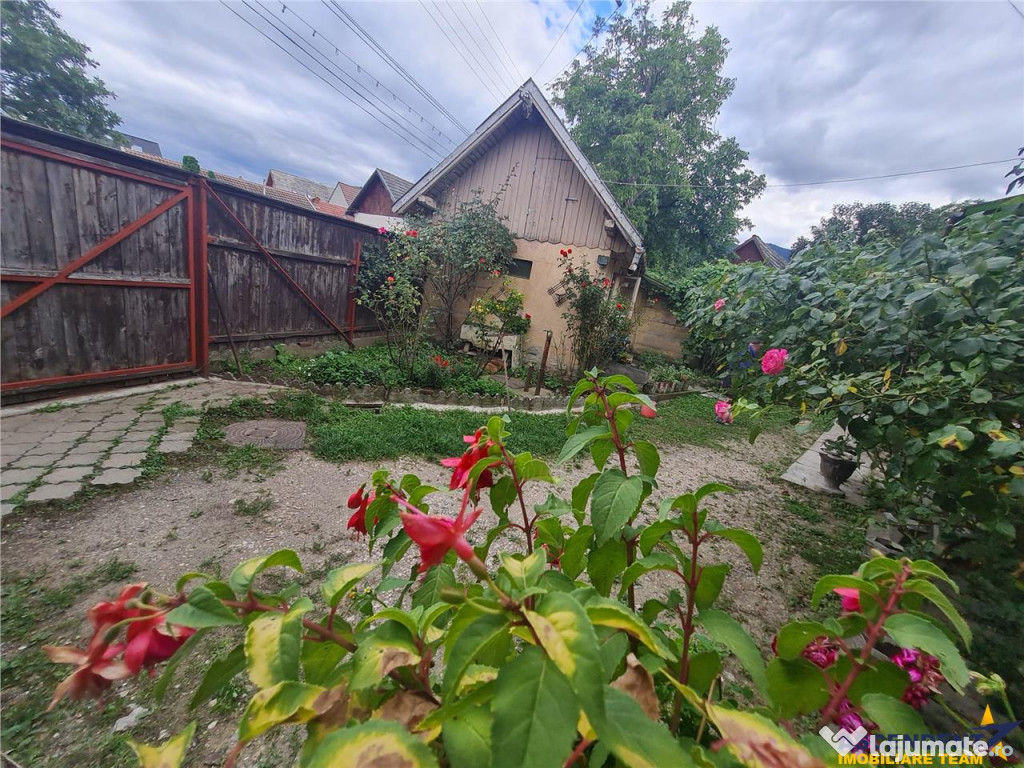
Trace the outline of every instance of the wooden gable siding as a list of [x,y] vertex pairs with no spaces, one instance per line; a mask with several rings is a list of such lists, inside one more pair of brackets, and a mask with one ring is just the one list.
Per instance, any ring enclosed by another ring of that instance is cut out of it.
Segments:
[[600,200],[540,117],[535,112],[529,120],[521,116],[500,139],[469,166],[451,173],[434,185],[434,196],[444,207],[473,199],[475,189],[482,189],[484,199],[490,199],[508,182],[498,213],[507,218],[505,223],[518,238],[610,250],[624,250],[625,242],[617,237],[613,239],[603,226],[608,215]]
[[370,187],[354,212],[390,216],[394,215],[391,198],[388,192],[378,177],[375,174],[370,182]]

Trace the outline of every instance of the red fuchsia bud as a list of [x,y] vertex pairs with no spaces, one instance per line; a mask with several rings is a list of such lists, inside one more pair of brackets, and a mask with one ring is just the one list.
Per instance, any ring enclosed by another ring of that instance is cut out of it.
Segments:
[[861,609],[859,597],[859,590],[852,588],[839,587],[832,590],[840,596],[843,611],[849,613],[859,613]]
[[657,414],[656,410],[646,405],[642,405],[640,411],[642,417],[649,418],[656,418]]
[[348,508],[355,509],[361,505],[363,500],[363,494],[365,486],[361,486],[352,494],[351,494],[347,502]]

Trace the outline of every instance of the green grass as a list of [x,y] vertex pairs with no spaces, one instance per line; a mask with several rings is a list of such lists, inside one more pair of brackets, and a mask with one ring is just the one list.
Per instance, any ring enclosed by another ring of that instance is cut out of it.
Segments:
[[228,478],[234,478],[243,473],[254,476],[257,481],[261,481],[283,469],[282,452],[251,445],[245,446],[230,446],[220,455],[220,463]]
[[234,501],[233,505],[235,514],[244,517],[261,517],[275,506],[272,497],[268,494],[261,494],[251,499],[239,498]]

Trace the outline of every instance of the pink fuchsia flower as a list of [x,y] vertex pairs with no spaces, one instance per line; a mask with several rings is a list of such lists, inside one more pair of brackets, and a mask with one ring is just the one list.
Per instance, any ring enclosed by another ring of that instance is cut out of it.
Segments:
[[820,636],[807,645],[802,652],[801,655],[815,665],[823,669],[825,669],[833,665],[838,657],[840,649],[837,643],[826,636]]
[[51,711],[65,696],[75,700],[86,698],[99,698],[114,680],[128,679],[134,674],[123,661],[117,661],[116,657],[125,649],[125,644],[106,645],[101,635],[97,635],[92,641],[87,652],[71,647],[43,646],[42,650],[52,662],[76,665],[76,670],[57,686],[47,711]]
[[844,699],[840,704],[838,712],[835,720],[837,724],[849,731],[854,731],[861,727],[871,730],[875,725],[865,721],[855,709],[849,699]]
[[[483,440],[484,429],[480,428],[474,435],[463,436],[464,441],[472,446],[461,456],[441,460],[443,466],[453,468],[453,472],[450,482],[450,490],[465,488],[469,480],[469,474],[478,461],[487,458],[492,444],[491,440]],[[493,486],[493,474],[489,468],[479,474],[476,485],[476,490]],[[494,464],[498,464],[501,460],[495,457]]]
[[449,550],[453,549],[462,560],[469,562],[476,559],[476,555],[464,536],[482,512],[480,507],[468,513],[464,511],[456,519],[440,516],[432,516],[406,511],[400,513],[404,530],[420,548],[421,561],[419,572],[423,573],[433,566],[441,563]]
[[765,374],[770,375],[778,375],[783,371],[788,354],[787,350],[783,348],[773,348],[766,351],[762,359],[762,369]]
[[861,612],[860,598],[858,590],[853,588],[845,588],[842,587],[832,590],[840,596],[843,611],[849,613],[857,613]]
[[935,657],[910,648],[903,648],[891,657],[893,663],[908,673],[911,683],[905,690],[901,700],[915,708],[921,709],[945,678],[939,670],[940,661]]
[[653,408],[647,405],[641,405],[640,413],[642,417],[652,419],[657,416],[657,411]]
[[155,674],[154,665],[170,659],[186,641],[190,637],[195,633],[195,629],[166,623],[164,612],[158,612],[148,619],[134,621],[128,624],[126,634],[126,643],[123,660],[125,665],[134,675],[139,673],[143,667],[150,669],[151,674]]
[[724,424],[733,423],[734,419],[730,403],[724,400],[720,400],[715,403],[714,409],[717,421]]
[[714,307],[716,312],[720,312],[724,308],[726,301],[724,298],[720,298],[714,303]]

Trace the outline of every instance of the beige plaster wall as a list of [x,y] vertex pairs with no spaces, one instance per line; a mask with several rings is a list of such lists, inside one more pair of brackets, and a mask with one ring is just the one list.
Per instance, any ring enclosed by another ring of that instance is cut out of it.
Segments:
[[675,359],[681,356],[681,345],[686,335],[686,328],[667,307],[662,299],[655,302],[642,287],[637,303],[642,322],[633,337],[633,351],[647,351],[659,353]]

